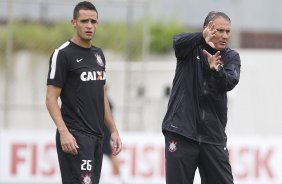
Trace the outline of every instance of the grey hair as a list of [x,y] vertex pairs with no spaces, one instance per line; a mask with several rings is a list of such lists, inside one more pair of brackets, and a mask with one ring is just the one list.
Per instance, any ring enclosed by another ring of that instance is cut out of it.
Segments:
[[225,19],[231,23],[231,19],[224,13],[222,12],[212,11],[210,12],[209,12],[205,19],[203,26],[204,27],[206,27],[210,21],[211,21],[219,17],[221,17]]

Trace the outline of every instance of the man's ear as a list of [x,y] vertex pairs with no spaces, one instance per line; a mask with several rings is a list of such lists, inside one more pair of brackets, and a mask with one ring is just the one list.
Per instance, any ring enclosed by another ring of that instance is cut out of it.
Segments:
[[76,26],[76,21],[77,20],[73,19],[71,21],[72,26],[75,28]]

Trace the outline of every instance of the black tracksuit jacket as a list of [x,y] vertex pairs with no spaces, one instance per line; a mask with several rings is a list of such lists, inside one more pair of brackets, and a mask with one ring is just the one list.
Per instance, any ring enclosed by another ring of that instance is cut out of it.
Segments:
[[238,84],[240,76],[240,71],[241,63],[239,54],[236,51],[226,48],[220,52],[223,69],[218,72],[210,69],[206,56],[203,55],[203,49],[207,50],[210,54],[214,54],[218,51],[207,45],[201,32],[198,33],[183,33],[175,36],[173,40],[173,44],[177,61],[176,69],[170,98],[168,104],[168,109],[163,121],[162,128],[162,132],[170,131],[199,142],[218,145],[226,145],[227,137],[225,131],[227,120],[227,92],[233,89]]

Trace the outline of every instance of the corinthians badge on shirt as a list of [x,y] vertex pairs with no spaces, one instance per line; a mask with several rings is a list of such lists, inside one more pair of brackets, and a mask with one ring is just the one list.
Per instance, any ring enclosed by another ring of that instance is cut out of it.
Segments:
[[104,67],[104,63],[101,57],[97,52],[95,55],[97,60],[97,64],[102,67]]

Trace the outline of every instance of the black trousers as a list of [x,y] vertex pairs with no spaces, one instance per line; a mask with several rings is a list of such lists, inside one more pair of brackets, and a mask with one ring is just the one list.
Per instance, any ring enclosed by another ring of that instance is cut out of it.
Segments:
[[233,179],[231,168],[229,161],[229,154],[227,148],[224,146],[207,144],[205,143],[199,143],[197,142],[172,132],[165,132],[165,149],[166,171],[166,184],[193,184],[196,168],[197,170],[198,167],[201,179],[201,184],[234,184]]
[[99,183],[102,164],[103,157],[102,148],[102,138],[101,138],[83,133],[73,130],[69,130],[75,138],[78,145],[79,146],[77,155],[73,155],[65,153],[62,150],[60,140],[60,136],[57,130],[56,135],[56,143],[59,163],[60,167],[62,182],[64,184],[82,184],[80,183],[87,184],[97,184]]

